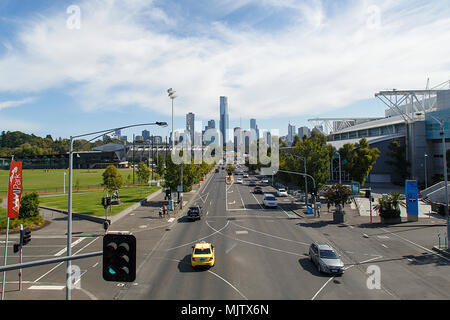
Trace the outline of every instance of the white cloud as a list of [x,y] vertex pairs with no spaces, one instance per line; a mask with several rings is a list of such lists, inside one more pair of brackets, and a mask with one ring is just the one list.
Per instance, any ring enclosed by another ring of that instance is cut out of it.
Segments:
[[[383,1],[376,4],[380,9],[379,28],[367,28],[369,1],[352,2],[330,13],[319,0],[303,2],[266,0],[261,2],[262,6],[291,8],[298,17],[294,25],[270,34],[258,30],[211,22],[196,35],[182,36],[164,31],[164,25],[182,32],[183,25],[179,25],[176,18],[149,2],[142,0],[125,1],[101,0],[80,2],[82,25],[80,30],[65,29],[67,14],[63,12],[44,18],[33,19],[25,25],[5,55],[0,58],[0,91],[36,93],[52,88],[59,88],[74,96],[84,111],[103,109],[121,109],[136,105],[169,115],[171,111],[166,89],[172,86],[180,96],[175,101],[175,112],[180,115],[192,111],[200,118],[217,118],[220,95],[229,96],[230,116],[266,118],[277,116],[297,116],[314,113],[319,114],[364,99],[373,97],[375,92],[387,88],[424,88],[427,76],[439,83],[448,79],[450,63],[450,27],[450,10],[445,1],[422,5],[419,10],[409,5],[410,1]],[[233,5],[229,12],[254,1],[241,0]]]
[[34,101],[35,99],[30,97],[29,98],[25,98],[20,100],[18,100],[0,101],[0,110],[6,108],[16,107],[21,105],[30,103]]

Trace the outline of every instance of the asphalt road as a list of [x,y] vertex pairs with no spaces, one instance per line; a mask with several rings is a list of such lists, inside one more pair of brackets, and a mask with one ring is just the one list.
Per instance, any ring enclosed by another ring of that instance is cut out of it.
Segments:
[[[278,198],[279,206],[275,209],[265,209],[262,205],[262,195],[254,194],[246,178],[243,184],[226,185],[224,170],[213,175],[192,201],[203,206],[203,218],[198,221],[189,221],[185,218],[154,220],[154,207],[142,207],[114,225],[114,230],[131,230],[136,236],[138,244],[137,277],[135,283],[122,283],[106,282],[101,278],[101,257],[90,258],[74,262],[81,270],[80,290],[72,290],[72,299],[175,300],[242,300],[355,299],[362,300],[397,299],[450,299],[450,277],[449,260],[439,256],[414,241],[414,231],[366,229],[345,225],[332,224],[325,221],[312,221],[298,216],[289,210],[287,199]],[[65,263],[26,269],[24,273],[24,289],[20,292],[15,290],[17,277],[13,272],[8,272],[8,299],[64,299]],[[338,252],[346,266],[345,274],[341,277],[334,277],[319,273],[307,256],[309,245],[314,241],[331,243]],[[97,225],[80,221],[75,224],[73,253],[101,251],[102,229]],[[54,225],[53,239],[48,237],[33,238],[33,247],[29,248],[26,259],[30,260],[64,254],[65,234]],[[200,240],[210,242],[216,247],[216,264],[212,269],[194,270],[190,265],[191,245]],[[375,266],[380,270],[380,288],[370,289],[368,268]],[[265,192],[274,192],[270,186],[263,186]]]

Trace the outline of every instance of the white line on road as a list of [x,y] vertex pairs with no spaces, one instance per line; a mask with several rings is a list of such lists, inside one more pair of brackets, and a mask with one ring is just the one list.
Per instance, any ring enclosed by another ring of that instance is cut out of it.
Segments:
[[50,286],[52,285],[43,285],[41,286],[35,285],[28,287],[29,290],[61,290],[65,288],[65,286],[60,286],[56,285]]
[[[71,248],[72,248],[76,245],[78,244],[86,238],[84,237],[82,237],[75,241],[71,244]],[[64,248],[55,254],[53,255],[55,256],[59,256],[63,254],[67,251],[67,247]]]
[[234,233],[238,234],[248,234],[248,231],[244,230],[239,230]]

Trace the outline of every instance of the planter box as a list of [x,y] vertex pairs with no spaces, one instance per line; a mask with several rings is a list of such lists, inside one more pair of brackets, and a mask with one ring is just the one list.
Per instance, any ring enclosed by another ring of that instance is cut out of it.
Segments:
[[380,217],[381,221],[381,223],[388,224],[399,224],[403,221],[401,221],[401,217],[393,218],[386,218]]
[[344,223],[345,221],[345,214],[333,212],[333,219],[334,223]]

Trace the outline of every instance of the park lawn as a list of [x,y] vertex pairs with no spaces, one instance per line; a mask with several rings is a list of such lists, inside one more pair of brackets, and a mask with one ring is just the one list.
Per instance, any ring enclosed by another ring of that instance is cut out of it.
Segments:
[[[72,202],[72,212],[81,213],[97,216],[105,216],[105,209],[101,203],[102,197],[106,196],[106,191],[102,189],[103,190],[93,190],[89,192],[77,193],[73,193]],[[119,197],[123,204],[112,206],[112,215],[117,214],[150,195],[159,189],[161,187],[151,186],[134,186],[130,187],[122,187],[119,191]],[[67,194],[63,196],[43,197],[39,198],[41,206],[64,210],[67,210],[68,206],[68,197]],[[108,208],[108,217],[110,214]]]
[[[66,188],[66,192],[68,191],[69,179],[68,170],[60,169],[54,169],[46,171],[42,169],[28,169],[23,171],[23,192],[29,192],[33,191],[49,193],[54,192],[63,192],[64,188],[64,173],[66,173],[65,180]],[[75,191],[78,180],[80,189],[95,188],[101,188],[101,184],[103,183],[103,177],[102,175],[105,169],[73,169],[73,187]],[[8,186],[8,180],[9,170],[0,170],[0,194],[5,195],[7,194]],[[133,170],[131,169],[119,169],[119,171],[123,177],[124,181],[124,184],[128,184],[127,179],[128,175],[132,180],[133,174]],[[135,184],[138,180],[137,174],[135,169]],[[158,177],[155,173],[155,180]]]

